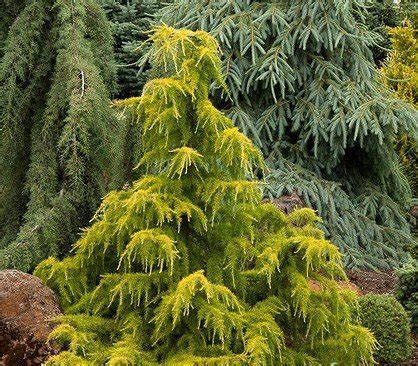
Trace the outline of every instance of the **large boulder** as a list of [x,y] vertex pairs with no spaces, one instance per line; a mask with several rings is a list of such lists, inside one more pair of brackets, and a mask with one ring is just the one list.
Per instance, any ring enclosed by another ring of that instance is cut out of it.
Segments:
[[52,290],[42,284],[41,280],[37,277],[14,270],[2,270],[0,274],[0,365],[39,365],[51,355],[58,352],[52,345],[46,343],[47,338],[53,327],[51,319],[61,314],[57,300]]

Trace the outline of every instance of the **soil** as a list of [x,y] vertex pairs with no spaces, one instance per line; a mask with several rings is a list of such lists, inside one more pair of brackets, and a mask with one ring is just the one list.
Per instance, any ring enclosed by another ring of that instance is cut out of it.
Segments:
[[377,294],[394,294],[397,282],[397,278],[393,270],[380,271],[364,270],[347,270],[346,272],[349,278],[350,282],[355,284],[360,290],[362,294],[374,293]]

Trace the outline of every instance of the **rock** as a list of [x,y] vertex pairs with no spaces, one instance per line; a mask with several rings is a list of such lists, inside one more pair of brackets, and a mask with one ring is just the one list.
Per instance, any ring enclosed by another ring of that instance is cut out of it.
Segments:
[[286,195],[279,198],[268,199],[264,199],[263,202],[268,202],[272,203],[281,211],[287,214],[291,213],[297,209],[304,207],[306,207],[306,205],[303,201],[296,193],[292,193],[291,195]]
[[15,270],[2,270],[0,274],[0,365],[39,365],[52,354],[56,354],[58,350],[46,343],[47,337],[54,327],[50,320],[61,313],[57,300],[52,290],[42,284],[40,278]]

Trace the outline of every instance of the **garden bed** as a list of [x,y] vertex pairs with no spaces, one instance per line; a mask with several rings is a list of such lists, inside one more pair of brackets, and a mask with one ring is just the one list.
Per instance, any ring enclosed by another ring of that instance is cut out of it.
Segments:
[[360,290],[362,294],[374,293],[375,294],[394,294],[395,286],[396,288],[397,278],[393,270],[378,271],[368,270],[347,270],[346,273],[349,278],[350,282],[354,283]]

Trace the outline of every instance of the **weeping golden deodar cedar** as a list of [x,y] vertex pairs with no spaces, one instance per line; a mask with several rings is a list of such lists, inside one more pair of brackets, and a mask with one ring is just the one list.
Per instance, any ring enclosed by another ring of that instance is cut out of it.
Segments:
[[261,154],[208,99],[211,84],[223,86],[217,42],[204,31],[177,30],[163,25],[151,33],[150,63],[161,78],[147,82],[141,97],[118,102],[136,113],[142,123],[144,156],[140,164],[148,174],[125,190],[112,192],[104,199],[92,225],[75,244],[74,255],[59,262],[52,258],[40,263],[35,273],[58,293],[66,315],[58,319],[59,325],[49,337],[64,345],[65,350],[48,361],[48,365],[158,365],[328,365],[334,362],[348,365],[373,364],[374,336],[352,318],[352,310],[356,305],[356,295],[343,285],[345,278],[338,249],[315,227],[319,218],[309,209],[303,209],[286,216],[270,204],[262,204],[259,183],[253,180],[252,171],[263,164]]

